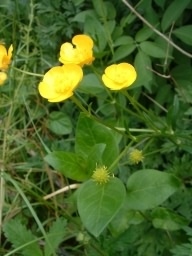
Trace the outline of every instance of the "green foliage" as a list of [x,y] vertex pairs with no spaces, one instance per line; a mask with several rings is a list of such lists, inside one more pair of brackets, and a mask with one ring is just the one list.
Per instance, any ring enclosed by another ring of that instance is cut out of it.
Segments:
[[123,203],[125,198],[125,189],[122,183],[119,179],[115,178],[111,178],[109,182],[105,184],[97,184],[94,180],[90,180],[82,184],[78,192],[77,202],[79,214],[84,225],[90,233],[97,237],[101,234],[101,233],[107,226],[112,219],[113,219]]
[[66,177],[70,178],[74,180],[82,181],[88,178],[90,175],[91,174],[87,173],[84,167],[85,164],[82,164],[83,158],[76,154],[72,152],[53,151],[53,152],[50,153],[44,158],[46,162],[66,176]]
[[14,248],[18,248],[22,251],[22,255],[29,256],[34,255],[41,256],[43,255],[38,244],[37,239],[32,233],[29,229],[28,231],[25,226],[21,224],[22,223],[18,220],[16,219],[8,222],[4,225],[4,231],[6,236],[9,240],[13,244]]
[[118,148],[118,144],[114,136],[112,131],[111,131],[106,127],[102,124],[100,124],[97,122],[88,118],[86,115],[82,114],[79,119],[77,124],[75,149],[76,153],[84,157],[88,156],[93,147],[98,144],[105,144],[105,148],[102,155],[102,159],[98,162],[97,163],[101,165],[102,164],[108,166],[110,166],[117,157],[119,152]]
[[[14,48],[12,61],[7,73],[8,79],[0,88],[0,156],[1,160],[0,177],[0,214],[1,240],[0,255],[47,256],[57,255],[126,256],[188,256],[192,254],[192,233],[191,229],[192,209],[191,193],[192,179],[191,165],[192,143],[191,118],[192,113],[191,48],[192,43],[191,0],[158,0],[128,1],[126,6],[125,1],[85,0],[41,0],[2,0],[0,4],[1,17],[0,22],[0,41],[8,48],[11,43]],[[84,76],[72,98],[60,103],[48,103],[38,94],[38,84],[50,67],[60,65],[58,59],[61,43],[71,42],[72,36],[85,33],[94,40],[94,61],[92,65],[83,67]],[[110,91],[104,85],[101,78],[106,67],[112,64],[124,62],[133,64],[137,73],[137,79],[131,87],[121,91]],[[104,167],[110,172],[110,180],[104,184],[99,184],[91,177],[97,167]],[[136,148],[142,152],[142,160],[135,164],[130,162],[129,154]]]
[[[52,251],[50,251],[50,249],[49,244],[45,243],[44,250],[44,254],[42,251],[39,244],[39,240],[42,238],[38,238],[34,235],[33,235],[31,231],[27,229],[25,225],[23,225],[19,219],[12,219],[11,221],[7,222],[4,226],[4,230],[5,234],[8,239],[12,244],[15,249],[15,253],[17,251],[21,251],[23,256],[29,256],[34,255],[41,256],[45,255],[46,256],[50,256],[52,255]],[[66,232],[65,230],[66,226],[66,220],[60,218],[55,221],[50,228],[48,233],[48,237],[50,238],[52,247],[55,251],[56,252],[60,243],[62,242]]]
[[65,114],[61,112],[57,111],[52,111],[54,112],[51,112],[48,120],[47,121],[47,127],[53,132],[58,135],[66,135],[71,133],[72,131],[72,124],[70,118]]
[[163,16],[161,24],[162,28],[163,31],[167,30],[173,23],[173,22],[177,21],[177,20],[183,12],[186,9],[190,2],[190,0],[186,0],[182,1],[175,0],[168,6]]
[[189,45],[192,45],[192,35],[191,37],[192,31],[192,25],[185,25],[187,26],[183,26],[178,28],[173,31],[173,34],[178,38],[185,43]]
[[188,225],[188,221],[184,217],[174,213],[167,209],[159,207],[160,208],[155,208],[152,212],[152,221],[153,225],[155,228],[159,228],[171,231],[177,230],[183,228]]
[[161,204],[178,189],[180,188],[181,184],[177,178],[170,174],[164,172],[160,172],[156,170],[146,169],[135,172],[130,176],[127,182],[127,196],[128,204],[130,209],[139,210],[145,210],[153,208]]
[[192,232],[191,228],[185,228],[186,233],[188,234],[190,243],[185,243],[181,245],[177,245],[172,251],[174,256],[187,256],[191,254],[192,248]]

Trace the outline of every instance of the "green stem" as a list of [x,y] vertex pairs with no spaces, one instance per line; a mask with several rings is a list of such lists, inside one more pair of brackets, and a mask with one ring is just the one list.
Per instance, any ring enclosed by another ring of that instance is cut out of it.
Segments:
[[100,119],[100,118],[93,115],[92,116],[91,110],[87,110],[77,98],[78,97],[72,96],[71,99],[78,107],[81,111],[87,115],[88,117],[94,121],[95,121],[103,125],[120,134],[123,136],[125,136],[134,141],[136,141],[136,137],[132,136],[130,133],[128,134],[125,133],[109,124]]
[[15,70],[18,71],[27,75],[35,76],[39,77],[43,77],[43,75],[41,74],[34,73],[23,70],[15,67],[11,67]]
[[113,167],[117,164],[118,164],[118,163],[123,156],[125,155],[128,150],[129,146],[130,148],[131,146],[134,142],[135,141],[131,141],[123,150],[115,160],[109,167],[108,169],[110,170],[114,168]]

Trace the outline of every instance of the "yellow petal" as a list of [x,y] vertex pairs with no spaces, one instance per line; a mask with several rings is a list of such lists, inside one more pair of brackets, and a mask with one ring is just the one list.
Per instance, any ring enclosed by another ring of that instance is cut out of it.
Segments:
[[0,45],[0,69],[4,70],[8,69],[9,63],[10,65],[12,54],[13,48],[12,44],[9,48],[8,53],[4,45]]
[[83,77],[83,72],[80,66],[73,64],[67,64],[63,66],[59,66],[51,68],[44,76],[42,83],[41,81],[38,88],[41,96],[47,99],[51,102],[58,102],[66,99],[72,96],[73,94],[74,89],[76,88]]
[[126,87],[127,87],[127,83],[126,81],[123,83],[118,83],[118,82],[111,79],[107,76],[104,74],[102,76],[103,84],[104,82],[105,86],[112,90],[120,90]]
[[4,45],[0,45],[0,59],[1,57],[2,56],[7,55],[7,51]]
[[93,42],[91,38],[89,36],[85,35],[77,35],[73,37],[72,42],[73,44],[67,42],[67,43],[62,44],[60,50],[60,54],[59,61],[64,64],[76,64],[81,66],[82,67],[86,64],[88,65],[92,63],[94,59],[93,54],[92,47],[93,49]]
[[73,37],[72,42],[72,43],[78,47],[83,48],[88,48],[92,49],[93,47],[93,40],[87,35],[77,35]]
[[102,77],[103,83],[104,83],[106,87],[110,88],[112,90],[120,90],[124,88],[129,87],[136,79],[137,75],[135,69],[131,64],[125,63],[121,63],[119,64],[115,64],[111,65],[105,69],[105,72]]
[[12,44],[11,44],[8,50],[8,56],[10,60],[12,58],[13,46]]
[[7,79],[7,74],[4,72],[0,72],[0,85],[3,85],[4,83]]
[[76,49],[74,49],[72,44],[68,43],[65,43],[61,45],[60,52],[60,56],[59,61],[64,64],[71,64],[69,63],[78,64],[79,62],[79,61],[77,57],[77,54]]
[[73,95],[73,92],[72,91],[68,91],[68,93],[66,93],[63,95],[59,95],[59,96],[55,98],[51,98],[47,101],[52,102],[60,102],[65,100],[69,98]]
[[54,84],[47,83],[43,82],[40,82],[38,88],[39,92],[42,97],[47,99],[54,98],[58,97],[60,95],[55,91]]

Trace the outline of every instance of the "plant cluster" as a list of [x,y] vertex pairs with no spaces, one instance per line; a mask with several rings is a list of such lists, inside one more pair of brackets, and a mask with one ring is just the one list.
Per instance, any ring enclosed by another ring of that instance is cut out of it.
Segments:
[[59,256],[63,255],[102,256],[189,256],[192,252],[192,192],[191,188],[192,180],[191,162],[192,144],[191,117],[192,87],[192,69],[191,58],[192,34],[191,13],[192,5],[190,0],[175,0],[171,2],[167,0],[118,1],[92,0],[43,1],[31,0],[2,0],[0,4],[1,15],[0,52],[0,155],[0,256]]

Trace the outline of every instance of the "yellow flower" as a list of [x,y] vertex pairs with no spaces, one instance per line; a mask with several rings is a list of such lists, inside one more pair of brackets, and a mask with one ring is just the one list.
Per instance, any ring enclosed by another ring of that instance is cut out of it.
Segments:
[[142,151],[137,149],[136,149],[132,150],[132,151],[129,156],[129,159],[132,164],[137,164],[143,160],[144,158]]
[[83,72],[81,67],[77,65],[73,64],[66,64],[68,65],[59,66],[51,68],[44,76],[42,83],[41,81],[38,88],[41,96],[45,98],[50,102],[59,102],[64,100],[72,96],[75,89],[83,77]]
[[88,65],[92,63],[94,59],[93,54],[93,41],[89,36],[85,35],[77,35],[73,37],[72,42],[73,44],[67,42],[63,44],[62,45],[60,51],[60,56],[59,61],[64,64],[68,64],[71,63],[79,65],[82,67],[86,64],[88,64]]
[[136,79],[137,75],[135,69],[131,64],[125,63],[122,63],[118,64],[114,64],[110,66],[105,69],[105,74],[103,74],[102,79],[106,87],[110,88],[112,90],[120,90],[124,88],[129,87]]
[[100,167],[96,168],[96,169],[93,174],[92,177],[92,179],[96,181],[99,184],[104,184],[108,182],[110,178],[110,174],[109,171],[108,171],[106,166],[104,166]]
[[4,72],[0,72],[0,85],[3,85],[7,78],[7,74]]
[[4,45],[0,45],[0,70],[7,70],[9,65],[10,64],[12,55],[13,48],[12,44],[9,48],[8,51],[6,49]]

